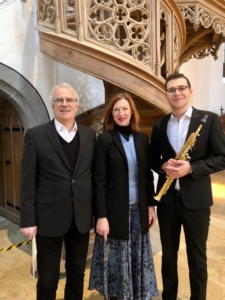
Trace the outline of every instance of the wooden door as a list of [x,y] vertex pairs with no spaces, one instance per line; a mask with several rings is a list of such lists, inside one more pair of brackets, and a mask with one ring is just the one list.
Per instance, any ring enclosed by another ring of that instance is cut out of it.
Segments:
[[19,195],[20,191],[20,167],[22,158],[23,144],[24,136],[22,123],[20,117],[18,113],[12,104],[5,98],[1,96],[0,101],[0,210],[1,214],[15,221],[18,221],[20,213],[20,199]]

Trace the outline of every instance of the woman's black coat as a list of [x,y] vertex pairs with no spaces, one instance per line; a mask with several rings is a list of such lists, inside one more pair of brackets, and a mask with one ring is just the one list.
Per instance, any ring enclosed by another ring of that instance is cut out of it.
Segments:
[[[99,135],[95,152],[93,177],[94,185],[94,207],[96,219],[106,217],[109,223],[109,238],[127,240],[129,237],[129,194],[128,169],[128,164],[126,156],[119,134],[116,130],[112,130],[103,133]],[[147,173],[149,139],[146,133],[138,132],[133,134],[138,166],[139,186],[140,213],[141,227],[142,234],[146,234],[149,228],[148,219],[148,206],[154,205],[154,200],[152,196],[153,190],[153,177],[151,171]]]

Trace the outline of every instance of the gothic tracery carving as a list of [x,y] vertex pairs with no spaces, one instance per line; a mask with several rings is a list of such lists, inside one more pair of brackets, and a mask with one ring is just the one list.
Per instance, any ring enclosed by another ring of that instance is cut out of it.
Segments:
[[66,12],[66,16],[67,28],[74,31],[75,33],[76,31],[76,4],[75,0],[67,0]]
[[180,9],[182,13],[185,20],[187,20],[187,19],[192,23],[196,22],[195,21],[195,19],[194,6],[180,6]]
[[193,54],[189,59],[193,58],[200,59],[204,58],[211,55],[215,57],[215,58],[217,57],[216,52],[217,52],[217,48],[216,45],[213,45],[212,47],[202,50],[199,51]]
[[165,10],[164,8],[160,7],[160,57],[161,75],[162,77],[166,78],[166,40],[166,28],[168,24],[168,14]]
[[225,37],[225,20],[220,19],[220,18],[207,10],[200,6],[198,6],[198,9],[196,14],[195,11],[195,6],[188,6],[180,5],[180,9],[183,15],[185,20],[189,20],[190,22],[194,24],[194,27],[196,31],[199,27],[199,23],[200,24],[206,28],[212,27],[217,34],[221,34]]
[[150,65],[151,53],[151,49],[149,44],[151,20],[150,15],[150,10],[148,6],[148,1],[144,0],[92,0],[90,6],[88,21],[89,31],[90,37],[102,43],[104,43],[116,49],[124,52],[132,56],[134,59],[139,61],[146,65]]
[[40,20],[45,22],[47,23],[54,24],[56,19],[56,13],[55,0],[40,0],[40,13],[39,11]]
[[179,69],[179,64],[180,50],[178,36],[176,29],[174,29],[174,71],[178,71]]

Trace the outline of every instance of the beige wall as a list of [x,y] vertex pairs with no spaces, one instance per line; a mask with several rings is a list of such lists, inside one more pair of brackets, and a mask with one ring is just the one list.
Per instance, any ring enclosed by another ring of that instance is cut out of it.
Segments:
[[215,62],[214,57],[210,56],[200,60],[196,59],[193,59],[184,64],[179,70],[186,75],[190,79],[194,93],[193,98],[192,104],[197,108],[205,110],[209,110],[214,112],[220,115],[220,110],[219,110],[222,105],[225,110],[225,83],[222,76],[223,74],[223,46],[221,46],[218,54],[218,58]]

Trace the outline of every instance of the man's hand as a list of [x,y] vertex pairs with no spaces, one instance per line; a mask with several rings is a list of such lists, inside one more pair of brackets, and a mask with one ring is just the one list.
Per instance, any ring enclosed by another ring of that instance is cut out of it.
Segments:
[[27,236],[29,240],[32,240],[35,235],[36,235],[37,231],[37,226],[33,226],[35,227],[21,228],[20,229],[21,233],[22,233],[26,236]]
[[107,240],[107,236],[109,233],[109,224],[107,218],[100,218],[97,220],[96,231],[98,234],[103,236],[105,241]]
[[156,207],[152,206],[148,208],[150,209],[148,211],[149,219],[149,228],[150,228],[155,225],[157,218],[155,210],[155,208]]
[[191,173],[192,169],[190,164],[188,161],[180,160],[170,159],[165,163],[163,164],[162,168],[166,173],[169,176],[173,178],[179,178]]

